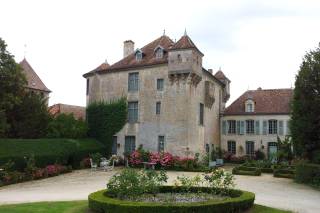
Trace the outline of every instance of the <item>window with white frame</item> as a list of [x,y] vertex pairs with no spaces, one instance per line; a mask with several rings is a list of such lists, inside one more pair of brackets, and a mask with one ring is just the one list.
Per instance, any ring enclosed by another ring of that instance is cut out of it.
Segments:
[[142,52],[138,50],[137,52],[136,50],[135,56],[137,61],[141,61],[143,56]]
[[250,156],[254,156],[255,152],[254,147],[254,142],[252,141],[246,141],[246,155]]
[[269,130],[269,134],[277,134],[278,132],[278,124],[277,126],[278,121],[276,120],[269,120],[268,123]]
[[229,120],[227,121],[228,123],[228,134],[236,134],[236,120]]
[[234,155],[236,154],[236,142],[234,141],[229,141],[227,142],[228,146],[228,152]]
[[246,120],[246,133],[249,134],[254,134],[254,120]]
[[159,48],[156,49],[156,58],[159,59],[163,58],[163,49],[159,47]]
[[165,137],[163,136],[158,136],[158,152],[164,152],[165,148]]
[[128,89],[129,93],[131,91],[138,91],[139,89],[139,73],[137,72],[133,73],[129,73],[128,76]]
[[128,121],[129,123],[133,123],[138,122],[138,102],[128,102]]
[[250,112],[248,113],[253,112],[254,112],[254,101],[249,99],[249,101],[248,99],[245,103],[245,112]]

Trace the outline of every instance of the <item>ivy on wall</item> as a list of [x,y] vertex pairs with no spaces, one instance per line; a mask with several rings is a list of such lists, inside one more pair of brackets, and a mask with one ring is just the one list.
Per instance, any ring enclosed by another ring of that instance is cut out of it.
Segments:
[[127,120],[127,102],[124,97],[117,100],[109,102],[97,102],[93,103],[88,106],[86,111],[88,128],[88,136],[94,138],[106,145],[106,154],[109,155],[111,154],[112,146],[112,141],[113,137],[116,133],[120,131],[125,124]]

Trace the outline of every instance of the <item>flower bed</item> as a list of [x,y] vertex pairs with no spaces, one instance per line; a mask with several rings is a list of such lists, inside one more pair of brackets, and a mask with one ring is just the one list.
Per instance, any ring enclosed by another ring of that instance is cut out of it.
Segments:
[[232,169],[232,174],[241,175],[258,176],[262,175],[261,174],[261,169],[256,167],[239,166]]
[[[126,213],[130,213],[134,212],[145,213],[150,212],[165,213],[176,212],[174,213],[184,212],[182,213],[201,212],[205,213],[208,212],[223,212],[227,213],[236,212],[243,212],[253,206],[255,195],[249,192],[231,189],[229,195],[229,197],[221,200],[217,199],[210,200],[202,202],[175,203],[171,203],[143,202],[134,202],[130,201],[122,200],[115,198],[109,197],[107,190],[103,190],[95,192],[89,195],[88,199],[89,201],[89,207],[92,211],[96,212],[105,213],[119,213],[117,212]],[[167,186],[163,186],[159,189],[161,193],[178,193],[183,191],[183,187]],[[211,190],[205,187],[193,187],[191,190],[195,192],[207,192]]]

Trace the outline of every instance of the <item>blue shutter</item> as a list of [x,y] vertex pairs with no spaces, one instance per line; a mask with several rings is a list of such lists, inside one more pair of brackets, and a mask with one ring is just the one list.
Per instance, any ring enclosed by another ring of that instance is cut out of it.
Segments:
[[256,120],[255,123],[255,133],[256,135],[260,135],[260,120]]
[[244,135],[245,126],[245,122],[244,121],[240,121],[240,135]]
[[222,134],[225,135],[226,135],[226,121],[222,121]]
[[268,125],[267,121],[265,119],[263,122],[263,135],[267,135]]
[[283,135],[284,134],[283,121],[282,120],[278,121],[279,123],[279,135]]

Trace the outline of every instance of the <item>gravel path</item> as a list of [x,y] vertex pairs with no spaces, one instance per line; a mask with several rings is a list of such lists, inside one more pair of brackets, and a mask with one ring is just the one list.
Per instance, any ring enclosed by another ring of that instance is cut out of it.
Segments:
[[[120,169],[117,169],[111,172],[106,172],[100,171],[92,172],[89,170],[79,170],[68,174],[41,180],[22,183],[6,186],[0,188],[0,204],[17,203],[44,201],[86,200],[89,193],[105,188],[107,180]],[[277,208],[286,209],[301,213],[320,213],[320,191],[315,190],[308,186],[295,183],[289,179],[275,178],[267,173],[259,177],[249,176],[236,176],[236,188],[254,192],[256,195],[255,203]],[[180,172],[168,171],[170,184],[174,180],[177,175],[193,176],[200,173],[186,172]]]

